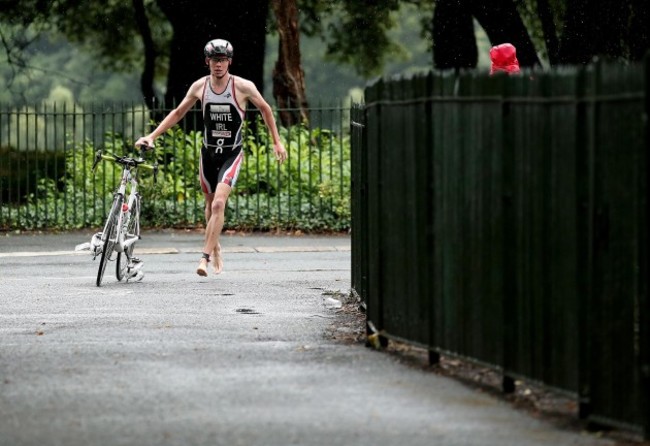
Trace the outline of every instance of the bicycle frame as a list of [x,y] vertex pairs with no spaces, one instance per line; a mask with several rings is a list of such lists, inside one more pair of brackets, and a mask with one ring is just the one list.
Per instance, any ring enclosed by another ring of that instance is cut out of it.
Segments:
[[[113,155],[104,155],[100,150],[96,154],[93,170],[97,167],[100,160],[107,160],[122,165],[122,173],[119,184],[113,196],[113,202],[102,231],[94,235],[90,244],[94,258],[101,255],[96,284],[100,286],[108,261],[116,260],[116,276],[119,282],[124,277],[131,278],[131,273],[135,274],[142,263],[138,259],[139,267],[134,266],[132,256],[134,245],[140,238],[140,211],[141,201],[138,189],[138,167],[153,169],[155,183],[158,166],[157,164],[146,164],[143,157],[146,150],[142,149],[140,158],[121,157]],[[117,253],[117,259],[112,259],[113,253]],[[122,264],[122,257],[124,255],[125,260]]]
[[[138,215],[133,216],[130,211],[133,207],[136,201],[139,200],[137,173],[138,165],[124,164],[122,172],[122,177],[119,185],[113,197],[119,197],[122,204],[122,208],[119,213],[116,226],[117,228],[116,237],[110,241],[114,244],[114,250],[119,253],[126,253],[128,247],[135,243],[139,238],[139,208],[136,209]],[[128,227],[128,218],[135,218],[136,230],[137,237],[132,236],[128,237],[126,230]],[[102,233],[106,235],[111,219],[107,219]],[[115,160],[112,156],[102,155],[102,159],[107,160]],[[124,200],[126,196],[127,186],[129,186],[128,200],[124,204]],[[105,240],[103,236],[101,240]]]

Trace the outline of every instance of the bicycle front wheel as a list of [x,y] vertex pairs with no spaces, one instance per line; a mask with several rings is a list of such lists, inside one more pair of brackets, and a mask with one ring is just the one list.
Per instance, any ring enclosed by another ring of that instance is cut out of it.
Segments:
[[[140,226],[139,222],[140,210],[140,201],[138,197],[133,201],[133,205],[128,214],[124,216],[127,220],[125,239],[126,242],[133,239],[138,240],[140,237]],[[136,242],[134,241],[125,249],[124,253],[117,252],[116,263],[116,277],[119,282],[129,274],[128,268],[132,258]]]
[[96,284],[99,287],[102,281],[106,267],[114,250],[115,243],[117,239],[117,224],[122,205],[122,198],[118,196],[115,199],[105,226],[103,234],[103,248],[97,275]]

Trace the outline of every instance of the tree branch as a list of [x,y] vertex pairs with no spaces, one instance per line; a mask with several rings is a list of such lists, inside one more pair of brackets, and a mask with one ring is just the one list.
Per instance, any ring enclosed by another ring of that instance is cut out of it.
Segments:
[[551,8],[548,0],[537,0],[537,8],[542,27],[544,38],[546,45],[549,61],[552,66],[559,64],[559,40]]
[[155,62],[157,57],[157,53],[152,35],[151,30],[144,6],[143,0],[132,0],[134,11],[134,15],[137,28],[143,40],[145,60],[140,83],[145,103],[149,109],[153,109],[156,97],[153,86],[155,71]]
[[277,28],[279,36],[279,45],[278,58],[273,71],[273,94],[280,109],[280,119],[283,125],[287,126],[302,122],[308,122],[309,118],[307,109],[308,105],[305,95],[305,86],[304,73],[301,65],[300,48],[300,33],[298,23],[298,10],[295,0],[272,0],[271,5],[277,21]]

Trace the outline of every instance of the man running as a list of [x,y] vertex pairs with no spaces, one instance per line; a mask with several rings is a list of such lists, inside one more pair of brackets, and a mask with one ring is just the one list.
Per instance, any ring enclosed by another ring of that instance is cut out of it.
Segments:
[[179,122],[197,101],[201,101],[204,121],[204,132],[203,145],[201,149],[200,180],[205,200],[206,229],[202,257],[197,268],[197,275],[207,276],[207,265],[212,260],[213,270],[217,275],[223,270],[223,262],[219,240],[223,227],[227,199],[236,182],[243,158],[242,141],[242,128],[246,107],[249,101],[259,109],[264,121],[272,136],[275,156],[279,163],[286,161],[287,153],[280,139],[276,123],[270,106],[261,95],[254,83],[246,79],[230,74],[229,70],[233,56],[233,47],[228,41],[221,39],[213,39],[204,46],[205,61],[210,70],[210,74],[195,81],[178,107],[171,111],[151,133],[138,139],[136,145],[153,146],[155,139]]

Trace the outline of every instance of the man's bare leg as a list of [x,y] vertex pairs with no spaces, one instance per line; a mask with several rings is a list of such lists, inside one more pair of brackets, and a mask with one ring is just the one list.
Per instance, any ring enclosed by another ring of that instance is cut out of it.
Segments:
[[[223,267],[223,262],[221,256],[221,249],[219,241],[212,253],[213,259],[213,266],[216,274],[220,273]],[[205,214],[206,228],[212,214],[212,201],[215,195],[214,193],[206,196]],[[206,269],[206,276],[207,274],[207,267]]]
[[[212,202],[214,198],[215,194],[213,193],[209,194],[204,192],[205,206],[204,212],[205,214],[206,229],[212,214]],[[205,257],[205,251],[200,261],[199,265],[197,268],[197,274],[201,276],[207,276],[207,266],[209,259]]]
[[221,247],[219,242],[217,242],[217,244],[214,249],[213,252],[212,263],[213,261],[213,269],[215,273],[216,274],[220,274],[222,272],[223,268],[223,259],[221,255]]
[[[224,223],[225,208],[228,197],[231,190],[231,187],[223,183],[219,183],[216,192],[210,195],[206,194],[206,216],[207,222],[205,234],[205,243],[203,247],[203,255],[212,253],[213,259],[212,258],[214,273],[219,274],[223,268],[223,260],[221,254],[219,239]],[[207,275],[207,260],[204,256],[201,260],[196,274],[203,275]]]

